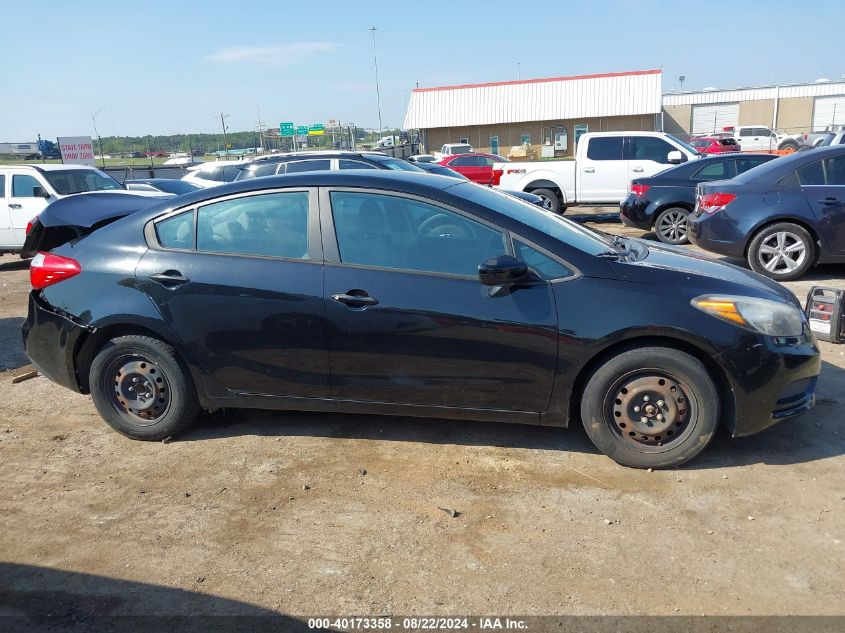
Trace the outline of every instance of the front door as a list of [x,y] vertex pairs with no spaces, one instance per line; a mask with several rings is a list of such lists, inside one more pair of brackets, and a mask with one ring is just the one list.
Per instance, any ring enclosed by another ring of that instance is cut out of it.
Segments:
[[620,135],[612,136],[592,136],[587,141],[586,151],[578,155],[580,159],[576,162],[578,191],[577,195],[579,202],[619,202],[626,196],[629,182],[628,162],[623,153],[623,145],[624,137]]
[[498,294],[477,280],[478,265],[490,257],[509,252],[504,232],[452,209],[411,197],[357,190],[324,190],[321,196],[321,221],[326,259],[325,286],[331,360],[331,392],[332,398],[400,404],[539,412],[548,408],[556,362],[557,320],[553,294],[548,283],[543,281]]
[[0,246],[9,247],[17,245],[13,236],[11,217],[11,211],[9,204],[7,188],[8,174],[8,170],[0,169]]
[[205,371],[226,389],[236,392],[278,396],[327,397],[329,369],[323,301],[321,250],[316,212],[316,193],[304,189],[228,197],[166,217],[155,224],[154,234],[147,237],[159,243],[143,256],[136,270],[136,278],[159,309],[160,314]]
[[45,209],[49,201],[43,197],[35,195],[37,187],[47,191],[47,184],[29,173],[20,173],[11,168],[10,173],[11,178],[10,195],[8,199],[8,207],[10,211],[11,219],[12,236],[15,244],[22,246],[26,238],[26,226]]
[[629,141],[629,181],[638,178],[651,176],[671,166],[668,157],[668,153],[679,150],[661,138],[652,136],[630,136]]

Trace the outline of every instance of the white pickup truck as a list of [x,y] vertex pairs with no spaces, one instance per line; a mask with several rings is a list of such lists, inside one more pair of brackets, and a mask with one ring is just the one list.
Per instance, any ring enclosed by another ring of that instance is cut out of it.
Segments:
[[644,132],[609,132],[587,133],[580,137],[574,160],[556,160],[498,163],[493,166],[493,187],[530,192],[543,198],[555,212],[561,212],[568,206],[583,204],[618,204],[627,194],[629,183],[634,178],[650,176],[671,166],[701,156],[696,150],[668,133]]

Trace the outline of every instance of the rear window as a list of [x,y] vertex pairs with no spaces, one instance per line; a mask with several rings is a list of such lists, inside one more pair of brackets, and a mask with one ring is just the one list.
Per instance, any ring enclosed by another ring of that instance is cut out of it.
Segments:
[[451,146],[449,153],[454,154],[471,153],[473,148],[468,144],[466,145],[455,145]]
[[418,172],[423,172],[424,170],[406,161],[386,156],[380,156],[375,155],[371,156],[368,156],[368,159],[378,163],[383,167],[394,170]]

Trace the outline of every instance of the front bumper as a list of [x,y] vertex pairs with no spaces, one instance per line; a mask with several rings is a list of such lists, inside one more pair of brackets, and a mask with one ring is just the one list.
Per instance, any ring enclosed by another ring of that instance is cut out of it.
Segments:
[[726,420],[734,436],[744,436],[756,433],[778,422],[796,417],[812,408],[815,403],[815,388],[821,368],[820,352],[806,323],[801,337],[783,339],[764,336],[749,337],[746,342],[717,356],[716,360],[723,367],[730,383],[735,407],[732,415]]
[[39,291],[33,290],[29,296],[28,316],[22,327],[22,335],[25,352],[39,372],[54,382],[78,392],[82,391],[75,370],[74,356],[82,337],[94,329],[78,322],[70,315],[64,313],[47,303],[41,296]]

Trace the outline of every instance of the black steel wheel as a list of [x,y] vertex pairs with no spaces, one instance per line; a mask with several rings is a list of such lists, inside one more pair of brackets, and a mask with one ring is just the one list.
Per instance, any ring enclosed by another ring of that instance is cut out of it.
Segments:
[[642,468],[660,468],[677,466],[693,458],[705,448],[715,433],[719,417],[719,401],[717,389],[706,367],[694,356],[674,348],[658,347],[640,347],[624,351],[608,359],[598,367],[587,382],[581,401],[581,417],[587,433],[597,448],[620,464]]
[[93,401],[100,414],[108,424],[121,433],[135,439],[158,440],[177,434],[194,420],[200,409],[195,391],[188,371],[179,360],[174,349],[160,340],[149,337],[132,335],[115,338],[104,345],[95,356],[89,372],[89,381]]

